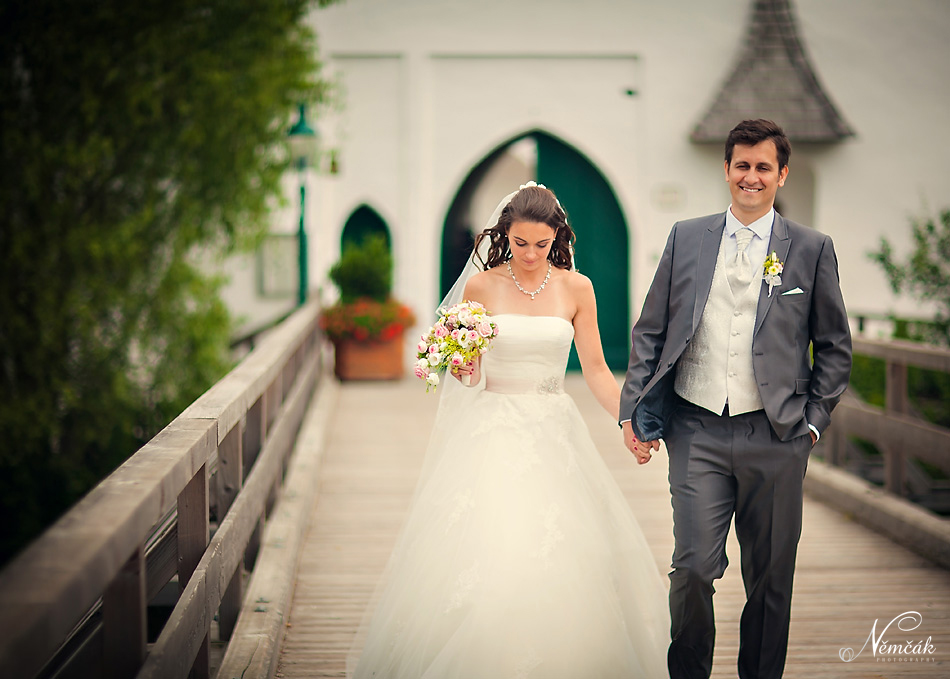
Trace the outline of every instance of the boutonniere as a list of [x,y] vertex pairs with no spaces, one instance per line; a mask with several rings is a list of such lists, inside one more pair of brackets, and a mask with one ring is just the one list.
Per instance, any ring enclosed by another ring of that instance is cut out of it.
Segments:
[[763,280],[769,285],[768,296],[771,296],[773,287],[778,286],[782,284],[781,275],[785,264],[778,258],[775,250],[764,261]]

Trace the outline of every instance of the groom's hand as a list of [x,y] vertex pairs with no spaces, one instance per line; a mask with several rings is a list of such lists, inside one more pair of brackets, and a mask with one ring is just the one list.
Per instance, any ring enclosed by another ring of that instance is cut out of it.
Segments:
[[639,441],[633,431],[632,426],[630,421],[626,421],[621,425],[624,442],[629,451],[635,455],[639,464],[644,464],[650,461],[652,457],[652,451],[659,449],[659,441],[655,440],[646,442]]

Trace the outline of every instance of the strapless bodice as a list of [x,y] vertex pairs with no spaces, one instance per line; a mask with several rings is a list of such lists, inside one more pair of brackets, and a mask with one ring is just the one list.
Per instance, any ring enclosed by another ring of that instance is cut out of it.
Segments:
[[482,358],[482,368],[485,374],[487,391],[503,393],[538,393],[543,394],[562,393],[564,377],[574,333],[573,325],[564,318],[556,316],[535,316],[512,314],[499,314],[491,316],[500,330],[490,349]]

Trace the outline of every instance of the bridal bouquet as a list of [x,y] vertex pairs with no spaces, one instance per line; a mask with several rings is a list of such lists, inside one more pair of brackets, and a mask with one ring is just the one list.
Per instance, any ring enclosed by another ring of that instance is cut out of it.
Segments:
[[[489,349],[493,338],[498,334],[497,325],[491,320],[485,307],[478,302],[464,301],[447,308],[438,309],[440,318],[422,337],[417,346],[417,362],[414,369],[414,374],[427,382],[426,391],[429,387],[437,388],[441,375],[448,369],[454,369],[474,360]],[[469,387],[469,376],[463,376],[463,383]]]

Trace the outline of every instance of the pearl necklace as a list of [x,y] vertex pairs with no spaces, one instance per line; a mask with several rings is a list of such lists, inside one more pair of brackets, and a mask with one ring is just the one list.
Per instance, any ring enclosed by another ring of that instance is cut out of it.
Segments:
[[552,265],[549,260],[546,276],[538,289],[533,292],[525,290],[517,280],[510,264],[510,259],[507,263],[507,268],[509,273],[517,288],[526,295],[530,296],[531,300],[533,301],[536,295],[540,293],[545,287],[551,275]]

